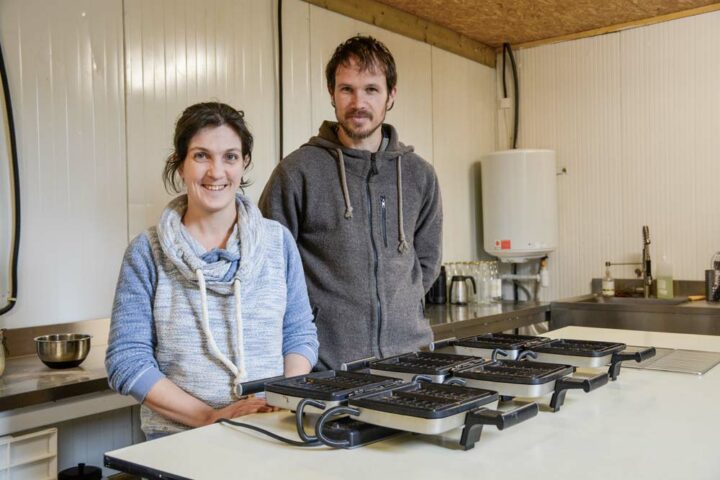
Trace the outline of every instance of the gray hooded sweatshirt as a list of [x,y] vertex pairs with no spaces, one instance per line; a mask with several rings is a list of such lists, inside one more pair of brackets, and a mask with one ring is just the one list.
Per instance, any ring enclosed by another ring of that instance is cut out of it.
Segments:
[[437,177],[432,166],[413,152],[413,148],[399,142],[396,130],[390,125],[383,124],[386,147],[377,153],[343,147],[337,137],[335,122],[324,122],[317,136],[284,159],[275,169],[258,203],[264,216],[277,220],[287,226],[297,243],[303,263],[310,301],[316,313],[316,322],[320,344],[318,367],[337,369],[342,363],[372,356],[381,358],[416,350],[432,341],[431,329],[423,313],[423,297],[439,273],[441,253],[442,207]]

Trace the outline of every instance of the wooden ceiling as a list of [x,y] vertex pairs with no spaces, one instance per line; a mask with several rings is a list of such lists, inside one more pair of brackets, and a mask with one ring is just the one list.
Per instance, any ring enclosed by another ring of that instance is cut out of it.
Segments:
[[636,22],[718,4],[720,0],[377,0],[378,2],[447,28],[486,45],[496,48],[506,41],[514,46]]

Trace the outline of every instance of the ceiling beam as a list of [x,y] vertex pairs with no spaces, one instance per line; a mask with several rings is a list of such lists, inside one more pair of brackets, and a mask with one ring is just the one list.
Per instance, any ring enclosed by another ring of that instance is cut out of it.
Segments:
[[496,66],[497,51],[493,48],[454,31],[400,10],[380,3],[374,0],[303,0],[308,3],[393,32],[431,45],[493,68]]
[[720,3],[710,5],[658,16],[599,28],[591,30],[539,40],[513,45],[513,49],[518,49],[535,47],[550,44],[574,40],[617,32],[624,30],[641,27],[683,18],[716,11],[720,10]]

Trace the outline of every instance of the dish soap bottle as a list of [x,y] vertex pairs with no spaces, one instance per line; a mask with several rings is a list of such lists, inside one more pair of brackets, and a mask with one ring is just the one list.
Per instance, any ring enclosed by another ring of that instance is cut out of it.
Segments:
[[615,288],[614,279],[611,274],[610,269],[610,265],[606,264],[606,268],[605,275],[602,280],[602,296],[607,297],[611,297],[615,296]]
[[663,255],[661,260],[658,262],[657,277],[657,297],[664,299],[672,299],[674,295],[672,267],[666,256]]

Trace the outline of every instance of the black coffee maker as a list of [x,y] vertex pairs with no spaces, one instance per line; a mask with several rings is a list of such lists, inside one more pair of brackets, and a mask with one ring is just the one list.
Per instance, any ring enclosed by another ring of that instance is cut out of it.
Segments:
[[447,279],[445,267],[441,265],[441,269],[440,273],[430,289],[426,294],[425,299],[425,304],[443,304],[447,303]]

